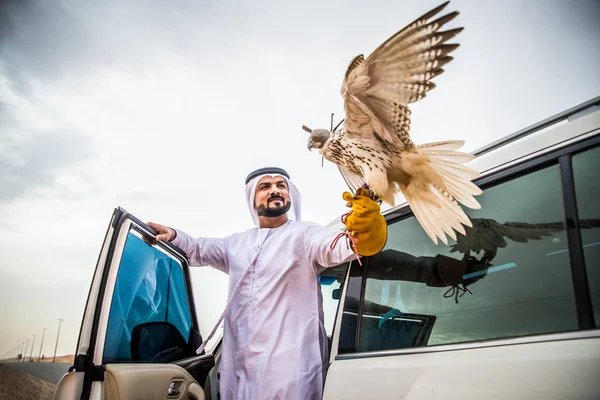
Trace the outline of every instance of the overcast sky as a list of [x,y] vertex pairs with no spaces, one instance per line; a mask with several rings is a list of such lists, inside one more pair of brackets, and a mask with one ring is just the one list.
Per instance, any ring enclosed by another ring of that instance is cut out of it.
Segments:
[[[303,218],[325,224],[343,212],[344,183],[334,166],[306,149],[307,135],[300,126],[329,128],[330,113],[336,113],[336,122],[343,117],[339,91],[346,65],[356,54],[369,54],[379,44],[416,17],[438,5],[441,0],[287,1],[80,1],[17,0],[0,2],[0,355],[36,333],[36,354],[43,328],[48,328],[43,353],[52,354],[59,318],[64,318],[58,354],[74,353],[85,301],[102,240],[113,208],[120,205],[140,218],[179,227],[194,235],[226,235],[252,226],[244,198],[244,178],[252,169],[270,164],[286,168],[303,195]],[[468,152],[600,94],[600,2],[579,0],[509,1],[454,0],[447,9],[462,12],[448,27],[466,27],[455,40],[462,45],[428,97],[413,106],[412,138],[417,143],[449,139],[465,139]],[[198,312],[209,309],[211,317],[200,320],[205,331],[224,303],[224,276],[209,272],[197,275]]]

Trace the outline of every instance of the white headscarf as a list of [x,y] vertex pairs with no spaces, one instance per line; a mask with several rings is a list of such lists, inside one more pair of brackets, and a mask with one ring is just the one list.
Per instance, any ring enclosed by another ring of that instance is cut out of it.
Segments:
[[289,219],[299,221],[301,221],[301,196],[299,192],[292,182],[286,177],[284,175],[267,173],[262,175],[257,176],[250,180],[246,186],[246,195],[248,207],[255,226],[258,226],[258,214],[254,206],[255,202],[255,197],[256,187],[259,180],[266,176],[275,177],[283,177],[287,183],[290,196],[291,206],[287,214]]

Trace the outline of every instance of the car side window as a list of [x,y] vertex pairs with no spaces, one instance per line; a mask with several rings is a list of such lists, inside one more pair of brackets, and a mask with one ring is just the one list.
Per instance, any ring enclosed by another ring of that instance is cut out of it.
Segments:
[[479,211],[465,208],[474,225],[447,246],[442,243],[434,244],[413,216],[389,225],[387,247],[378,256],[370,257],[364,268],[366,279],[360,313],[358,351],[370,351],[427,346],[578,330],[578,324],[565,229],[560,170],[557,164],[487,188],[478,199],[482,207]]
[[319,276],[319,281],[321,289],[323,316],[324,324],[328,338],[332,338],[336,315],[340,299],[341,287],[344,281],[349,263],[345,263],[334,267],[325,269]]
[[598,205],[600,197],[600,187],[597,183],[597,177],[600,170],[600,146],[572,156],[572,160],[580,228],[589,287],[595,319],[596,328],[600,326],[600,212]]
[[103,356],[103,363],[144,361],[167,362],[182,358],[190,354],[189,342],[192,322],[187,292],[181,263],[158,247],[147,244],[138,232],[131,230],[128,235],[120,263],[111,304]]

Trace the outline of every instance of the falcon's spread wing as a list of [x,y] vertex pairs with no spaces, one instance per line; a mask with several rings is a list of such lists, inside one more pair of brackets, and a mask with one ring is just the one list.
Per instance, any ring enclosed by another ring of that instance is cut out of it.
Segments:
[[447,2],[418,18],[379,46],[366,60],[363,55],[356,56],[349,64],[342,87],[346,117],[345,124],[348,131],[369,135],[375,133],[385,142],[396,143],[400,140],[404,146],[410,148],[414,146],[409,136],[410,112],[407,105],[423,98],[427,92],[436,86],[430,80],[444,71],[441,67],[453,59],[448,54],[457,48],[459,44],[446,44],[444,43],[459,33],[463,28],[439,32],[442,26],[456,17],[459,12],[453,12],[430,22],[429,20],[447,6]]

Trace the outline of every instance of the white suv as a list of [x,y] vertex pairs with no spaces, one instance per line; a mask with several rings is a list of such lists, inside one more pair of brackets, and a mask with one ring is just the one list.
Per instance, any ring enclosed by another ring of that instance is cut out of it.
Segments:
[[[432,244],[405,204],[384,212],[390,233],[386,247],[379,255],[363,259],[363,267],[354,262],[328,270],[320,277],[330,343],[329,365],[325,382],[324,399],[585,399],[600,398],[600,184],[600,96],[481,149],[471,166],[483,174],[476,182],[485,191],[478,199],[483,209],[467,210],[475,226],[448,246]],[[83,318],[74,365],[59,383],[55,393],[56,399],[219,399],[219,344],[208,354],[195,354],[202,340],[196,315],[203,307],[194,305],[189,267],[183,252],[169,244],[146,242],[154,236],[152,230],[125,210],[115,209],[100,253]]]

